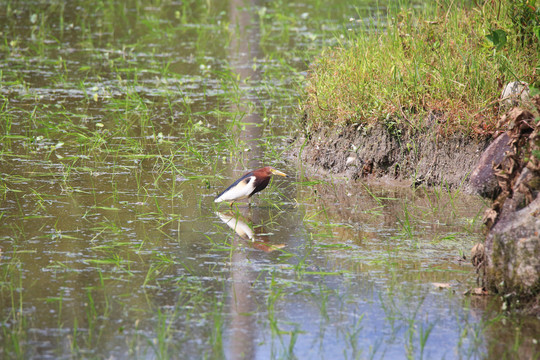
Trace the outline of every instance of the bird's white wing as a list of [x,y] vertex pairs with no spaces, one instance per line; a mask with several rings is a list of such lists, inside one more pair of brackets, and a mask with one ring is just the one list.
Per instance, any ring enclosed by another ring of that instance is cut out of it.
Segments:
[[250,194],[254,191],[255,187],[255,183],[256,177],[254,176],[250,176],[235,184],[222,193],[219,197],[215,199],[215,202],[234,201],[243,199],[248,198]]

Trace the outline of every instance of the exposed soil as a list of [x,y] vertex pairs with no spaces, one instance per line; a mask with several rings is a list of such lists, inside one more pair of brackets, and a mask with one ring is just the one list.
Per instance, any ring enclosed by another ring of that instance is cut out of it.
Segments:
[[398,126],[394,123],[371,125],[351,125],[331,129],[325,128],[305,134],[304,138],[298,140],[299,146],[296,155],[303,163],[310,165],[316,170],[354,179],[362,178],[395,180],[417,185],[423,184],[431,186],[444,185],[450,188],[468,187],[470,176],[484,151],[490,143],[491,137],[470,137],[459,134],[443,137],[437,131],[435,116],[431,115],[430,122],[435,124],[420,131],[412,132]]

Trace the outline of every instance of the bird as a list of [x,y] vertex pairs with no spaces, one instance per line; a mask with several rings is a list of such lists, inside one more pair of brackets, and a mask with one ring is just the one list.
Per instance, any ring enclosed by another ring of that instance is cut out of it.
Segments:
[[261,191],[267,187],[272,176],[273,175],[277,175],[285,177],[289,175],[277,170],[270,166],[265,167],[251,171],[245,174],[231,185],[215,198],[215,203],[224,202],[228,202],[232,205],[235,201],[249,198],[256,193]]

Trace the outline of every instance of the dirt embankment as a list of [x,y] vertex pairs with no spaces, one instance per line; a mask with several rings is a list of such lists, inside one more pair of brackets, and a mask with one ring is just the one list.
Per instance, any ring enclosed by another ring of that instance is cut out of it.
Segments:
[[452,188],[469,187],[471,176],[481,156],[490,143],[490,137],[466,137],[457,134],[443,137],[436,131],[436,116],[430,115],[427,122],[434,124],[421,130],[411,131],[392,123],[369,125],[350,125],[332,129],[326,128],[305,134],[302,145],[298,152],[298,159],[318,170],[354,179],[362,178],[375,179],[381,178],[408,182],[415,185],[424,184],[430,186],[444,185]]

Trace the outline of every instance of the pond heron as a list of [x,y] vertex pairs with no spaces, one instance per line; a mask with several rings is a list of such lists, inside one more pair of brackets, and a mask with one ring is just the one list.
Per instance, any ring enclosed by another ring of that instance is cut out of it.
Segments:
[[261,191],[267,187],[272,176],[273,175],[278,175],[288,177],[285,173],[279,171],[269,166],[264,167],[247,173],[237,180],[214,199],[216,203],[223,202],[230,202],[231,204],[236,201],[249,198],[256,193]]

